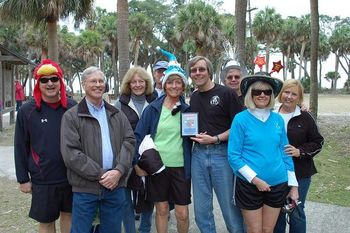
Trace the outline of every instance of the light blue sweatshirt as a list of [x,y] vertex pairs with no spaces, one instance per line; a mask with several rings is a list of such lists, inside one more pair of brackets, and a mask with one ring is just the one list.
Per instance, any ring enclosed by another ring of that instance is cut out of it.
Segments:
[[266,121],[264,122],[258,119],[247,110],[246,110],[236,115],[232,123],[228,143],[228,159],[231,167],[236,175],[245,180],[247,180],[242,173],[242,168],[247,166],[255,172],[257,177],[263,180],[272,186],[288,181],[288,171],[294,174],[294,167],[292,159],[284,151],[284,146],[288,144],[288,141],[284,126],[284,122],[282,118],[279,114],[272,112]]

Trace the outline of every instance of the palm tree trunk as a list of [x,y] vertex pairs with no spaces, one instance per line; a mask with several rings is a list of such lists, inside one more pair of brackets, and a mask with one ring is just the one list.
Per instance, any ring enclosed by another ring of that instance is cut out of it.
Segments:
[[318,86],[320,90],[322,87],[322,61],[323,60],[319,59],[319,73],[318,78],[319,76]]
[[140,40],[138,39],[136,39],[135,52],[134,57],[135,55],[134,64],[136,67],[138,64],[138,60],[140,48]]
[[49,22],[47,23],[48,29],[48,57],[52,60],[58,62],[58,45],[57,26],[57,21],[53,21],[55,22]]
[[336,52],[335,57],[336,55],[335,66],[335,73],[334,84],[332,88],[332,93],[336,93],[337,85],[338,72],[339,68],[339,61],[340,57]]
[[318,106],[318,93],[317,72],[317,62],[318,56],[319,34],[319,21],[318,4],[318,0],[310,0],[311,22],[311,67],[310,72],[311,70],[310,85],[310,110],[315,119],[317,118]]
[[[128,25],[128,0],[117,0],[117,12],[118,16],[117,27],[118,47],[119,59],[119,74],[120,82],[121,82],[125,74],[128,70],[130,66],[129,53],[129,41],[128,30],[129,32]],[[115,88],[115,94],[119,95],[119,89]]]
[[246,37],[246,20],[247,4],[247,0],[236,0],[235,3],[235,14],[236,18],[235,37],[235,41],[234,39],[235,45],[235,50],[237,54],[237,59],[240,65],[244,70],[243,74],[244,73],[246,73],[245,59],[246,55],[245,56],[246,50],[246,45],[245,41]]
[[304,59],[303,56],[304,58],[304,53],[306,45],[306,42],[302,42],[302,45],[300,55],[299,71],[299,80],[301,79],[302,65],[302,63]]

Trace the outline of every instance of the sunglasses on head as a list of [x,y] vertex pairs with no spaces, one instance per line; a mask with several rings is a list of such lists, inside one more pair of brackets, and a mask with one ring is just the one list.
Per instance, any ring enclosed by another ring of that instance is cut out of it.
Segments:
[[259,96],[263,93],[265,94],[263,95],[270,96],[271,96],[272,92],[272,91],[271,89],[265,90],[261,90],[253,89],[252,91],[252,95],[255,96]]
[[226,79],[231,80],[233,79],[238,80],[242,77],[238,75],[230,75],[226,77]]
[[53,77],[48,78],[44,78],[44,77],[39,79],[40,83],[48,83],[50,81],[53,83],[57,82],[58,80],[59,82],[59,77],[55,76]]

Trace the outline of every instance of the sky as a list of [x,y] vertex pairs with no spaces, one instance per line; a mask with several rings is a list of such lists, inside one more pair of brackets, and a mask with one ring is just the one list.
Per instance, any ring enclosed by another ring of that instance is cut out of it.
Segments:
[[[276,12],[281,14],[283,19],[289,16],[295,16],[299,17],[306,14],[310,13],[310,1],[308,0],[250,0],[251,8],[257,8],[257,10],[252,11],[252,19],[259,10],[263,10],[267,7],[271,7],[275,8]],[[319,14],[325,14],[331,16],[339,16],[343,18],[350,17],[349,9],[344,3],[348,0],[319,0]],[[117,0],[96,0],[95,5],[108,10],[109,11],[116,11],[116,4]],[[333,53],[329,58],[323,65],[323,75],[329,71],[334,71],[335,61]],[[234,0],[224,0],[223,8],[218,10],[222,12],[234,14]],[[338,82],[337,87],[343,87],[344,83],[347,78],[345,73],[341,68],[339,71],[341,78]],[[277,61],[282,59],[282,55],[275,55],[270,58],[270,67],[272,67],[272,62]],[[323,79],[322,82],[322,86],[330,88],[330,83]],[[282,79],[282,72],[276,76]]]

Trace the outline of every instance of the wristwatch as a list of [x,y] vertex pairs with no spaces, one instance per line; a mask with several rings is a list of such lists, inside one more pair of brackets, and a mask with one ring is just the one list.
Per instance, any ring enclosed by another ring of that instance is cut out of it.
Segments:
[[218,135],[215,135],[216,140],[215,144],[220,144],[221,143],[220,139]]

